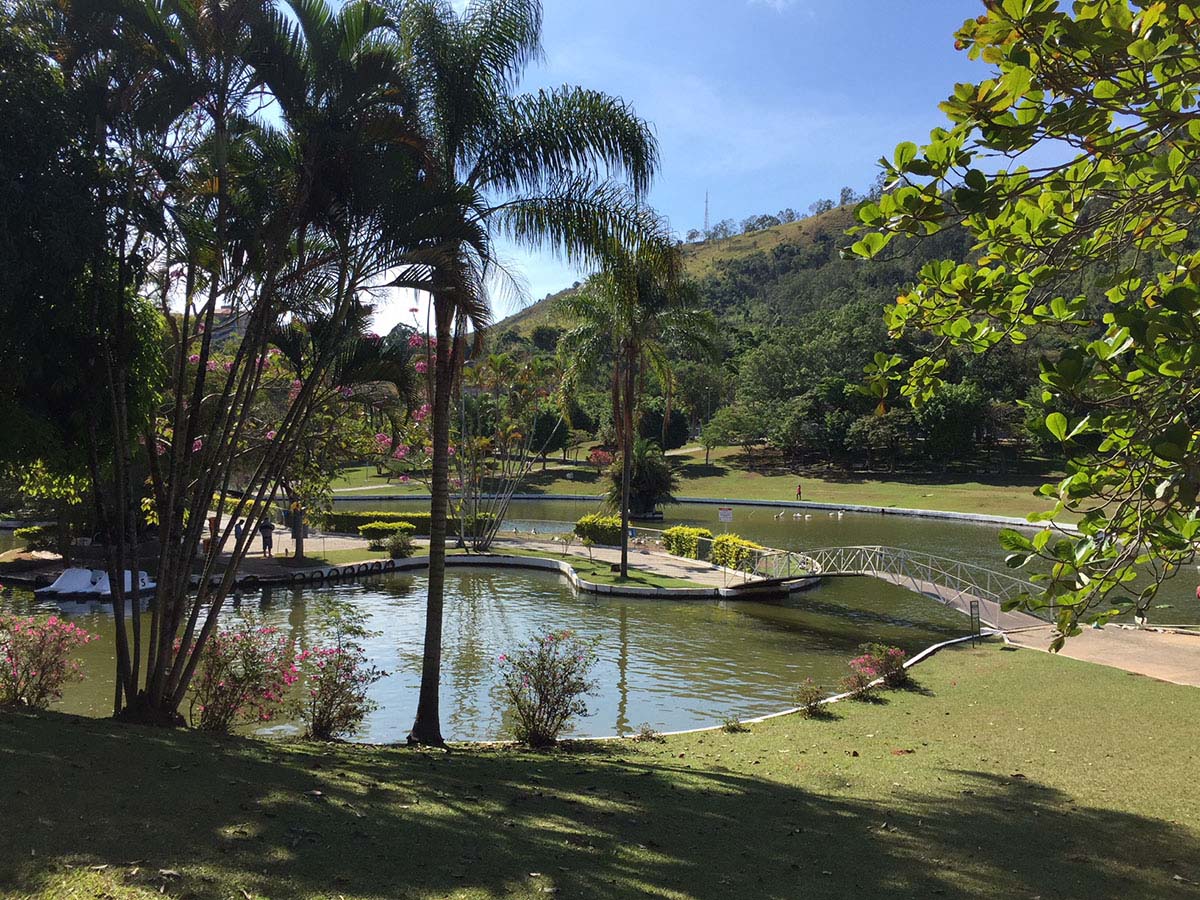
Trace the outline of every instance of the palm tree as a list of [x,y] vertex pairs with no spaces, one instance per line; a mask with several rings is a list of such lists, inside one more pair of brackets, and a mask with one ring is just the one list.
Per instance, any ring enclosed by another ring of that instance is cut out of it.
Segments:
[[680,253],[676,246],[671,253],[634,253],[585,282],[581,288],[560,298],[559,310],[573,325],[559,340],[559,351],[565,363],[564,393],[573,388],[585,374],[604,361],[611,361],[610,381],[613,419],[622,465],[620,508],[622,531],[620,575],[628,577],[628,544],[630,493],[636,412],[645,374],[653,369],[665,384],[669,367],[668,346],[688,352],[711,353],[716,338],[715,321],[710,313],[700,307],[694,286],[682,278]]
[[[514,93],[526,67],[540,56],[541,0],[471,0],[460,16],[447,0],[395,1],[400,37],[410,58],[416,113],[427,141],[429,178],[444,188],[465,190],[462,218],[488,236],[504,234],[528,246],[549,246],[573,261],[592,262],[607,258],[615,244],[635,245],[646,236],[645,217],[633,199],[647,188],[657,165],[657,146],[648,126],[620,99],[577,87]],[[449,496],[450,401],[469,329],[477,334],[490,320],[486,285],[499,269],[492,253],[465,246],[449,263],[431,272],[435,348],[433,383],[430,557],[421,687],[410,742],[442,745],[439,706],[446,526]]]
[[[325,0],[293,0],[285,12],[271,0],[68,0],[40,7],[69,89],[95,113],[94,153],[118,174],[106,188],[109,259],[94,271],[117,270],[114,291],[95,277],[94,305],[108,304],[96,319],[96,406],[110,413],[117,452],[104,459],[94,428],[87,438],[97,514],[106,535],[117,625],[117,713],[144,721],[177,724],[179,707],[249,542],[245,537],[227,562],[216,554],[244,508],[252,509],[249,535],[302,441],[313,410],[335,374],[364,291],[393,272],[411,286],[424,287],[447,253],[481,252],[480,230],[463,224],[461,191],[441,189],[422,176],[424,139],[410,118],[405,67],[388,14],[366,0],[334,8]],[[306,364],[307,378],[248,476],[256,495],[240,498],[224,532],[201,557],[199,589],[192,589],[193,571],[209,509],[224,510],[263,376],[263,355],[279,322],[293,316],[323,323]],[[153,296],[172,349],[159,387],[166,401],[155,411],[167,427],[156,433],[153,414],[138,422],[126,398],[138,382],[122,353],[133,329],[127,321],[141,308],[123,298]],[[135,585],[128,640],[122,584],[142,482],[133,455],[150,475],[159,522],[158,594],[144,642]],[[213,322],[218,302],[237,306],[245,331],[223,376],[214,363]],[[269,124],[258,113],[265,104],[277,111]]]
[[[677,487],[677,479],[660,446],[653,440],[639,437],[634,441],[630,456],[628,503],[631,514],[635,516],[650,516],[658,506],[674,502],[673,492]],[[625,489],[623,460],[619,470],[613,469],[613,482],[607,496],[609,505],[619,508]]]

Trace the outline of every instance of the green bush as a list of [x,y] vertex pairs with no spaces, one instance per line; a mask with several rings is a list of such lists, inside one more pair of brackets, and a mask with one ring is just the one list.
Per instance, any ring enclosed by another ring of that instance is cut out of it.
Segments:
[[54,526],[27,526],[14,530],[14,537],[17,543],[23,543],[28,550],[56,550],[58,546],[58,529]]
[[588,514],[579,519],[575,525],[574,532],[582,539],[591,539],[595,544],[611,546],[619,545],[621,541],[621,518],[617,516],[606,516],[599,514]]
[[691,527],[681,525],[666,529],[663,533],[663,544],[668,553],[691,559],[702,559],[702,549],[708,549],[708,544],[702,548],[701,542],[713,540],[713,533],[707,529]]
[[[415,527],[415,535],[429,535],[431,513],[422,512],[346,511],[336,510],[324,515],[324,527],[326,531],[342,534],[355,534],[362,525],[386,522],[407,522]],[[492,515],[484,513],[469,520],[474,525],[469,534],[482,533],[494,519]],[[448,532],[455,536],[459,531],[459,516],[448,516]]]
[[388,537],[384,543],[384,548],[388,552],[390,559],[402,559],[412,557],[415,551],[415,545],[409,532],[403,531],[397,531]]
[[416,526],[409,522],[401,521],[389,522],[377,521],[361,525],[357,529],[361,537],[373,541],[382,541],[396,533],[415,534]]
[[735,534],[722,534],[713,540],[709,561],[714,565],[734,569],[746,569],[753,558],[753,551],[765,549],[760,545],[746,540]]

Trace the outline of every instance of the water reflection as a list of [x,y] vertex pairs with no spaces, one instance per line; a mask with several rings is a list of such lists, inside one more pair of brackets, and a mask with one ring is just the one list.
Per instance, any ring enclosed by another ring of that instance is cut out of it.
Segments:
[[[556,574],[453,568],[447,572],[442,695],[444,732],[452,739],[491,740],[505,734],[497,658],[533,634],[566,627],[597,641],[597,694],[588,701],[592,713],[579,724],[578,734],[628,734],[643,722],[663,731],[713,725],[730,715],[749,717],[785,707],[799,681],[808,676],[831,687],[844,671],[845,661],[865,640],[880,640],[915,650],[966,631],[966,618],[920,596],[870,579],[835,579],[784,604],[645,601],[576,597]],[[403,741],[415,710],[423,636],[425,580],[400,574],[363,582],[247,593],[224,614],[231,619],[250,614],[280,629],[298,651],[320,640],[319,599],[328,597],[354,604],[367,615],[367,627],[378,634],[365,642],[371,662],[392,674],[371,690],[379,709],[369,716],[360,739],[376,742]],[[66,607],[67,615],[103,638],[85,648],[86,683],[71,688],[61,705],[66,711],[91,715],[111,713],[113,618],[97,609]],[[25,593],[0,600],[5,608],[44,612],[56,608]],[[269,733],[295,732],[293,722],[270,726]]]

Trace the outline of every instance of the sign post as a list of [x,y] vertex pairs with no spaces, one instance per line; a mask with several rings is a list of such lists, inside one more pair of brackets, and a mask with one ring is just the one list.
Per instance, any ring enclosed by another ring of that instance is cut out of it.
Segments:
[[[729,507],[721,507],[718,509],[719,517],[719,521],[725,525],[724,533],[728,533],[728,524],[733,521],[733,510]],[[722,566],[723,574],[723,584],[727,585],[728,571],[727,567]]]

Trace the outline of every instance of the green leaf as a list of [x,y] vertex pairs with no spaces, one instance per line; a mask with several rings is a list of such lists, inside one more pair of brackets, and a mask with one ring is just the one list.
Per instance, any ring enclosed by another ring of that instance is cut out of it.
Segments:
[[1010,528],[1000,530],[998,537],[999,543],[1002,549],[1013,551],[1018,551],[1031,552],[1035,549],[1032,542],[1018,531]]
[[1065,441],[1067,433],[1068,422],[1066,418],[1062,413],[1055,412],[1048,415],[1045,421],[1045,425],[1050,434],[1060,441]]

